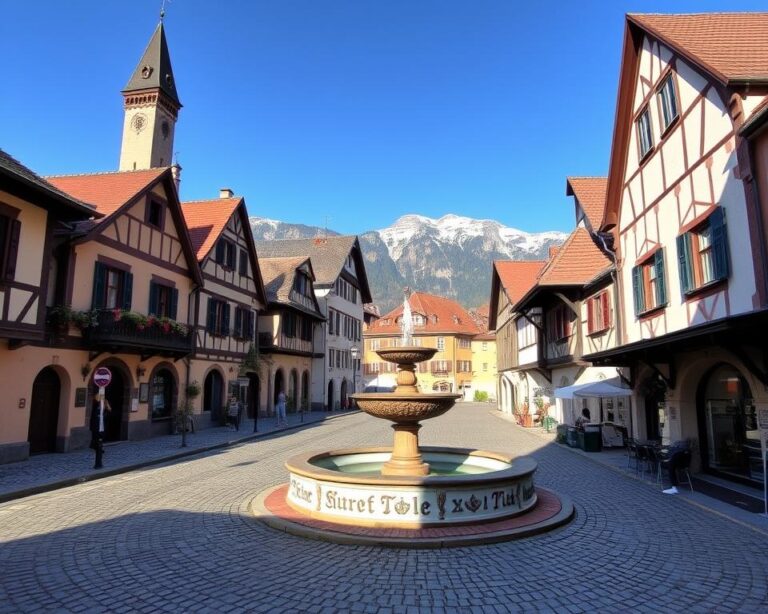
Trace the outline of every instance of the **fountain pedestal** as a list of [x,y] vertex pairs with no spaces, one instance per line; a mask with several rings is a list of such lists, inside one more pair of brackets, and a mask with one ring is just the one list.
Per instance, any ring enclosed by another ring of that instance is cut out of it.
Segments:
[[418,432],[422,426],[418,423],[397,423],[392,425],[394,432],[393,448],[391,458],[381,467],[381,475],[398,476],[428,476],[430,469],[428,463],[423,462],[421,453],[419,449]]

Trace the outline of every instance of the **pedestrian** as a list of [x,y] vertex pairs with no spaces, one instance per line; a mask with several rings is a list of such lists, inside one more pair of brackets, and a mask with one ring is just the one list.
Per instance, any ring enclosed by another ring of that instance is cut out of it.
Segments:
[[94,469],[99,469],[103,467],[102,459],[104,452],[103,443],[103,439],[105,431],[105,423],[109,414],[111,414],[111,408],[108,401],[99,394],[94,395],[89,424],[89,428],[91,433],[91,441],[90,446],[95,452],[95,460]]
[[240,405],[237,397],[233,395],[230,399],[228,407],[228,418],[231,425],[233,426],[234,430],[239,431],[240,409]]
[[286,397],[283,391],[281,389],[278,395],[277,410],[277,425],[279,426],[282,424],[287,424],[286,411]]
[[661,463],[661,467],[667,469],[670,483],[670,487],[661,491],[665,494],[678,494],[677,487],[679,483],[676,470],[689,467],[690,461],[690,450],[688,440],[684,440],[675,442],[663,451]]
[[582,410],[582,413],[580,417],[576,419],[575,424],[577,429],[583,430],[584,425],[591,422],[591,414],[588,408],[584,407]]

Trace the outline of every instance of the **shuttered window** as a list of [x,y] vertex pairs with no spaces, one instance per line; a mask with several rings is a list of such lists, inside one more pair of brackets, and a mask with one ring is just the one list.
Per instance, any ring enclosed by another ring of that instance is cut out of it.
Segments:
[[640,159],[644,158],[650,151],[653,147],[653,138],[651,126],[650,112],[647,106],[638,117],[636,121],[637,135],[639,146],[639,151]]
[[248,253],[244,250],[240,250],[239,255],[239,275],[248,277]]
[[548,317],[549,336],[551,341],[561,341],[567,339],[571,334],[571,311],[566,305],[560,305],[551,311]]
[[112,267],[97,261],[94,266],[93,290],[92,295],[92,309],[116,309],[131,310],[133,277],[130,272]]
[[663,249],[659,249],[644,262],[633,268],[632,274],[633,292],[635,311],[635,315],[640,315],[644,313],[666,305],[667,299],[664,265],[664,254]]
[[235,307],[235,319],[233,332],[233,336],[242,339],[253,339],[255,326],[255,315],[253,311],[249,309],[240,307]]
[[206,323],[206,329],[209,334],[224,336],[229,335],[230,329],[230,305],[224,301],[209,297],[208,302],[207,318]]
[[166,317],[174,320],[177,318],[178,302],[178,290],[167,285],[154,282],[150,282],[149,305],[148,313],[160,317]]
[[729,254],[724,211],[722,207],[717,207],[707,219],[693,229],[677,237],[678,268],[680,279],[681,290],[684,295],[692,293],[699,289],[726,279],[729,275]]
[[589,334],[602,332],[608,329],[611,324],[611,312],[608,291],[604,291],[594,296],[589,298],[587,303],[588,315],[588,330]]

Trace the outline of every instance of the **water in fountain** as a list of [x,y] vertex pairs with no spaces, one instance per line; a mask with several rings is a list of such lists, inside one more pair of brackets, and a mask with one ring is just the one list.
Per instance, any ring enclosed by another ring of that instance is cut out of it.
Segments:
[[410,306],[407,295],[405,296],[403,307],[403,314],[401,320],[402,335],[401,342],[402,346],[412,346],[413,326],[413,320]]

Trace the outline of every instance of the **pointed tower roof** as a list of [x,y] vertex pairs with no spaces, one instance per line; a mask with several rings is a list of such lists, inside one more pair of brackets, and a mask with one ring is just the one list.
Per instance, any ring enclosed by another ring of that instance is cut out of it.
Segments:
[[126,86],[122,91],[123,94],[150,89],[159,89],[171,99],[177,106],[182,107],[178,97],[162,20],[160,21],[149,42],[138,64]]

